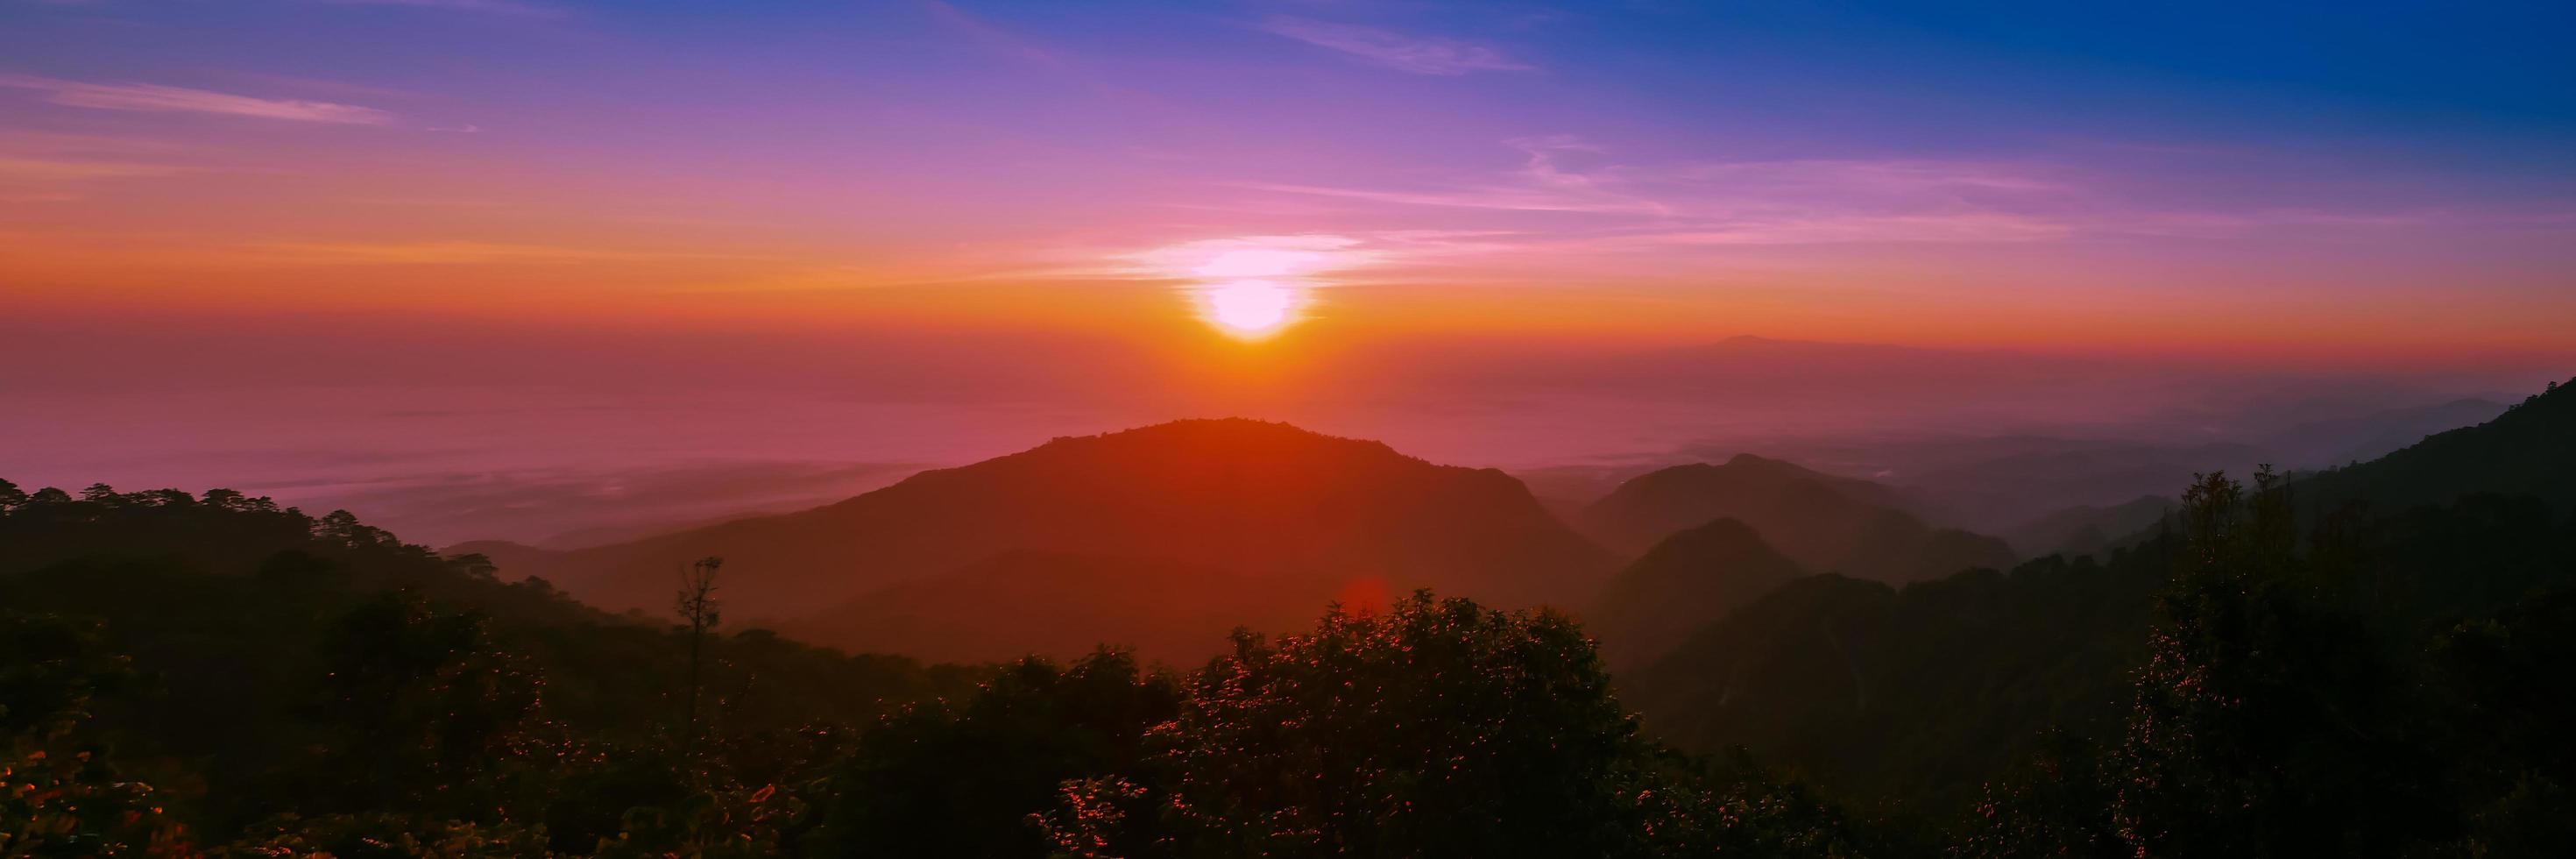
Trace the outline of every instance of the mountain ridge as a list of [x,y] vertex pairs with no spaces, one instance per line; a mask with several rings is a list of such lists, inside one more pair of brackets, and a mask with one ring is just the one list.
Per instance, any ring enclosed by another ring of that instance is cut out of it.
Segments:
[[947,573],[1012,550],[1112,557],[1155,557],[1251,577],[1328,571],[1348,582],[1374,578],[1399,591],[1422,585],[1511,605],[1575,604],[1614,566],[1610,556],[1550,516],[1519,481],[1497,470],[1438,465],[1400,453],[1382,442],[1333,437],[1278,423],[1231,418],[1175,421],[1091,436],[1060,436],[1034,448],[962,466],[924,471],[884,488],[804,511],[748,518],[617,545],[557,553],[515,553],[505,570],[541,576],[604,608],[660,610],[675,565],[706,555],[724,556],[728,606],[742,617],[786,621],[831,608],[879,588]]
[[2015,558],[2009,546],[1997,538],[1933,525],[1905,509],[1906,499],[1900,490],[1870,481],[1821,473],[1790,462],[1741,453],[1721,464],[1695,463],[1664,468],[1633,478],[1584,509],[1579,521],[1584,532],[1614,550],[1641,553],[1671,534],[1725,517],[1750,525],[1767,543],[1813,572],[1842,572],[1862,578],[1899,582],[1946,575],[1965,568],[2009,566]]

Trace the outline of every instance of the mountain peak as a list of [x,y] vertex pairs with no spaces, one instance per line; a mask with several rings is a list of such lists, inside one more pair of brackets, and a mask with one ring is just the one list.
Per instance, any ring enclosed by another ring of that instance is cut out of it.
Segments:
[[1747,523],[1728,516],[1671,534],[1610,580],[1587,618],[1600,637],[1604,656],[1618,666],[1640,665],[1678,645],[1691,631],[1715,622],[1766,593],[1805,574],[1799,564],[1774,549]]
[[1904,581],[1946,574],[1969,567],[2006,565],[2012,560],[2009,548],[2000,540],[1934,528],[1907,510],[1900,492],[1881,484],[1814,471],[1794,463],[1748,454],[1736,454],[1721,465],[1701,463],[1664,469],[1636,477],[1585,509],[1580,519],[1588,533],[1607,546],[1630,552],[1644,552],[1671,535],[1724,518],[1742,519],[1769,544],[1806,567],[1889,581]]
[[803,512],[752,518],[536,560],[534,570],[582,597],[613,608],[657,606],[665,601],[672,559],[724,556],[731,604],[745,618],[802,618],[887,586],[947,575],[1015,550],[1050,564],[1114,571],[1117,565],[1044,559],[1135,559],[1156,565],[1215,571],[1228,589],[1271,588],[1301,607],[1334,591],[1284,585],[1373,581],[1384,594],[1425,587],[1504,605],[1567,604],[1599,581],[1615,561],[1551,516],[1518,481],[1498,471],[1434,464],[1371,441],[1330,436],[1283,423],[1235,418],[1173,421],[1094,435],[1060,437],[1030,449],[966,465],[922,472],[888,487]]
[[1728,459],[1724,465],[1731,468],[1783,467],[1803,472],[1811,472],[1811,470],[1787,461],[1762,456],[1750,453],[1737,453]]
[[1382,455],[1419,463],[1426,461],[1398,453],[1382,442],[1328,435],[1286,423],[1238,417],[1182,419],[1090,435],[1060,436],[1021,455],[1052,451],[1094,451],[1106,449],[1159,450],[1182,456],[1248,456],[1331,450]]
[[1649,554],[1681,549],[1719,549],[1769,552],[1773,550],[1753,527],[1739,519],[1731,517],[1722,517],[1698,526],[1677,532],[1656,545]]

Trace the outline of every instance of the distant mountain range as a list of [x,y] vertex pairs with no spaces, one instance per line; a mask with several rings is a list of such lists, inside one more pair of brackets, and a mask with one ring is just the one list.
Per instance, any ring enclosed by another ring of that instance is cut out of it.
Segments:
[[[1805,573],[1831,570],[1900,583],[2013,560],[2002,540],[1924,524],[1897,489],[1756,456],[1662,469],[1633,479],[1576,514],[1584,530],[1617,548],[1607,551],[1553,516],[1515,479],[1496,471],[1434,465],[1374,443],[1248,420],[1191,420],[1090,437],[1060,438],[1031,450],[953,469],[933,470],[823,508],[741,519],[567,552],[485,541],[449,548],[488,555],[508,574],[541,576],[584,601],[612,610],[664,611],[678,566],[705,555],[726,558],[719,595],[736,624],[769,625],[795,637],[859,652],[896,652],[932,660],[987,661],[1030,653],[1074,657],[1100,643],[1131,645],[1147,657],[1183,663],[1210,655],[1230,628],[1277,629],[1300,623],[1326,601],[1364,608],[1419,586],[1506,606],[1555,605],[1590,617],[1614,661],[1642,660],[1666,650],[1692,629]],[[1642,554],[1621,571],[1618,557]]]
[[2329,513],[2349,504],[2362,503],[2387,512],[2416,505],[2446,503],[2467,494],[2484,492],[2538,497],[2562,512],[2576,507],[2576,389],[2576,379],[2514,405],[2484,423],[2440,432],[2378,459],[2303,476],[2292,485],[2293,498],[2303,509]]
[[1782,461],[1745,454],[1722,463],[1673,466],[1633,478],[1583,511],[1580,522],[1585,532],[1616,551],[1641,552],[1668,535],[1725,517],[1743,522],[1781,552],[1811,570],[1840,572],[1860,578],[1898,582],[1948,575],[1970,567],[2008,567],[2016,558],[2001,539],[1931,525],[1901,507],[1908,502],[1898,490],[1867,481],[1824,474]]
[[2032,556],[2052,554],[2081,555],[2098,555],[2155,526],[2178,505],[2173,499],[2156,496],[2143,496],[2118,505],[2070,507],[2036,519],[2006,533],[2006,539],[2015,549]]
[[[1553,605],[1583,614],[1615,664],[1643,664],[1782,585],[1819,572],[1899,584],[2014,564],[2016,551],[2096,553],[2152,524],[2168,503],[2156,498],[2063,510],[2012,531],[2016,543],[1927,522],[1924,501],[1902,489],[1755,455],[1663,468],[1632,477],[1599,499],[1552,513],[1519,481],[1498,471],[1435,465],[1370,441],[1330,437],[1283,424],[1230,419],[1181,421],[1095,436],[1061,438],[1019,454],[922,474],[837,503],[791,513],[756,516],[565,552],[486,542],[452,548],[487,553],[508,573],[541,576],[585,601],[613,610],[665,611],[678,567],[703,555],[727,558],[720,595],[734,624],[765,624],[807,641],[942,660],[992,660],[1028,653],[1075,656],[1099,641],[1134,646],[1149,657],[1185,662],[1208,655],[1230,627],[1286,628],[1335,599],[1362,608],[1418,586],[1507,606]],[[2385,477],[2370,466],[2309,477],[2323,488],[2369,480],[2424,484],[2425,476]],[[2420,411],[2426,421],[2476,407],[2466,401]],[[2523,424],[2524,406],[2498,420]],[[2382,429],[2404,420],[2364,421]]]
[[[721,596],[733,618],[782,622],[814,640],[873,646],[897,644],[865,626],[909,626],[923,635],[905,653],[1004,653],[1019,646],[1048,650],[1043,618],[1087,610],[1107,620],[1144,602],[1159,618],[1212,617],[1241,608],[1245,596],[1285,599],[1296,618],[1335,595],[1376,598],[1422,586],[1504,605],[1575,604],[1593,594],[1616,560],[1548,514],[1518,481],[1498,471],[1434,465],[1373,442],[1324,436],[1279,423],[1193,419],[1103,435],[1060,438],[1031,450],[957,468],[934,470],[835,504],[784,515],[762,516],[585,550],[549,552],[491,543],[455,547],[489,554],[508,572],[541,575],[583,600],[614,610],[664,611],[678,566],[703,555],[725,557]],[[1164,632],[1110,627],[1085,630],[1085,642]],[[1032,624],[1027,635],[984,638],[1014,624]]]
[[[2034,523],[2034,533],[2111,535],[2115,547],[2101,559],[2049,555],[2002,573],[1981,571],[1895,587],[1828,574],[1800,577],[1691,630],[1665,652],[1626,674],[1623,688],[1657,736],[1692,748],[1746,747],[1760,757],[1864,797],[1988,783],[2053,728],[2077,734],[2099,729],[2124,706],[2127,678],[2141,656],[2155,594],[2170,575],[2178,540],[2157,539],[2151,530],[2165,500],[2143,498],[2110,508],[2081,508]],[[2576,582],[2568,515],[2576,510],[2576,390],[2555,386],[2482,424],[2443,432],[2370,462],[2294,478],[2287,487],[2292,503],[2310,518],[2359,509],[2351,533],[2357,587],[2393,625],[2449,623],[2522,596]],[[1653,634],[1667,635],[1673,619],[1661,619]],[[1677,602],[1700,599],[1671,585]],[[1946,800],[1972,803],[1973,791]]]
[[2260,445],[2265,449],[2289,457],[2283,464],[2300,467],[2334,467],[2375,459],[2416,444],[2435,434],[2484,423],[2506,412],[2508,404],[2480,398],[2464,398],[2434,404],[2386,410],[2360,416],[2303,422],[2276,433]]

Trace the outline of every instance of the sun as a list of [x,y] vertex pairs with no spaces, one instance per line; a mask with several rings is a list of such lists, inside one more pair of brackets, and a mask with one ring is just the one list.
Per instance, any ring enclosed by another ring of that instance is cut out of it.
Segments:
[[1295,321],[1308,300],[1305,287],[1289,282],[1258,280],[1239,280],[1215,283],[1199,288],[1198,295],[1203,319],[1225,333],[1243,339],[1260,339],[1270,336]]
[[1288,235],[1280,236],[1243,236],[1182,242],[1121,255],[1122,268],[1175,282],[1176,291],[1194,305],[1197,319],[1222,334],[1247,342],[1264,340],[1307,319],[1323,290],[1337,284],[1337,273],[1378,263],[1380,252],[1366,248],[1360,240],[1338,235]]

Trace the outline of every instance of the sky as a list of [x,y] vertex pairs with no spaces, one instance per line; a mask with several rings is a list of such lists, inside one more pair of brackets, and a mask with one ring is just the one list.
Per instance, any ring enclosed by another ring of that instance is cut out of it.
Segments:
[[[0,470],[189,481],[260,471],[207,465],[329,447],[357,460],[450,451],[476,431],[421,428],[414,412],[488,417],[465,466],[740,457],[840,463],[946,461],[1071,432],[1212,411],[1316,419],[1484,461],[1523,461],[1667,441],[1563,429],[1565,392],[1511,387],[1532,365],[1693,348],[1737,337],[1897,346],[2299,378],[2410,378],[2449,392],[2533,389],[2576,360],[2576,71],[2568,4],[1588,2],[569,2],[565,0],[0,0],[0,334],[20,345],[0,392],[32,405],[0,420]],[[1642,421],[1690,394],[1645,384],[1623,402]],[[1476,411],[1437,396],[1471,387],[1511,409]]]

